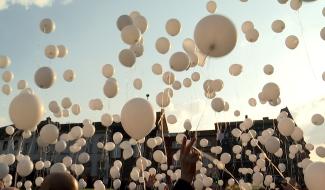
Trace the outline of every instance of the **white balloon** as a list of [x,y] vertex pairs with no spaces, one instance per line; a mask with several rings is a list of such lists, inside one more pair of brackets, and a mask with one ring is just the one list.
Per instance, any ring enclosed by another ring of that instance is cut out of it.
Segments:
[[120,176],[120,172],[118,167],[117,166],[113,166],[112,168],[111,166],[110,173],[110,174],[113,179],[119,178]]
[[88,153],[86,152],[82,152],[84,153],[79,154],[78,159],[79,162],[83,164],[87,163],[90,159],[90,157]]
[[236,30],[234,24],[227,18],[223,16],[219,15],[209,15],[200,20],[196,26],[194,33],[194,39],[198,48],[199,48],[201,52],[209,56],[214,57],[221,57],[226,55],[231,52],[234,48],[236,44],[237,38]]
[[103,86],[103,91],[106,97],[111,98],[115,97],[117,94],[119,90],[117,81],[115,80],[117,79],[112,78],[108,78],[105,83],[104,88]]
[[133,84],[134,88],[138,90],[141,90],[142,86],[142,80],[140,78],[136,78],[135,80],[134,78]]
[[183,48],[186,52],[190,54],[191,53],[195,53],[196,49],[196,45],[194,41],[194,40],[191,39],[191,38],[187,38],[183,40],[183,45],[182,43]]
[[10,95],[12,91],[12,89],[10,85],[8,84],[4,84],[2,87],[2,92],[6,95]]
[[272,30],[276,33],[281,33],[285,28],[285,23],[281,20],[276,20],[274,21],[273,21],[271,26]]
[[200,146],[204,148],[205,147],[207,147],[209,143],[207,139],[204,138],[200,140]]
[[35,182],[36,186],[40,187],[44,180],[43,177],[37,177],[35,180]]
[[113,121],[116,123],[120,123],[121,122],[121,118],[119,114],[113,114]]
[[168,71],[164,73],[162,78],[163,78],[164,83],[168,85],[174,84],[172,83],[175,81],[175,77],[174,73],[173,73],[169,71]]
[[141,36],[141,31],[136,27],[138,26],[132,25],[128,25],[124,27],[121,32],[121,37],[124,43],[125,42],[127,44],[132,45],[138,42]]
[[21,177],[25,177],[32,173],[34,166],[32,161],[27,159],[22,159],[24,160],[19,161],[17,165],[17,172]]
[[300,141],[303,137],[303,130],[301,128],[297,127],[295,127],[293,133],[291,134],[291,138],[295,141]]
[[110,114],[106,113],[102,115],[101,118],[101,123],[104,127],[108,127],[112,125],[113,121],[113,118]]
[[113,66],[110,64],[105,64],[102,68],[102,72],[103,76],[107,78],[111,78],[114,74],[115,71]]
[[121,184],[121,180],[120,179],[116,179],[113,181],[113,185],[114,189],[116,189],[120,188]]
[[134,25],[142,32],[140,33],[144,33],[147,30],[148,26],[148,25],[147,21],[145,17],[141,15],[138,15],[134,17],[131,16],[133,20]]
[[234,112],[234,116],[236,116],[236,117],[240,116],[240,111],[239,110],[235,110]]
[[22,90],[27,88],[28,86],[28,84],[26,80],[19,80],[17,84],[17,89]]
[[169,50],[171,46],[169,41],[168,39],[164,37],[159,37],[161,38],[157,39],[155,46],[157,51],[162,54],[166,54]]
[[250,98],[248,102],[250,106],[255,107],[257,103],[255,98]]
[[40,132],[40,138],[42,138],[42,141],[46,143],[50,144],[56,140],[57,140],[57,139],[59,135],[59,131],[57,127],[58,126],[56,126],[52,124],[48,124],[44,126],[43,126]]
[[29,130],[35,127],[41,120],[43,116],[44,112],[44,108],[39,98],[35,95],[25,90],[24,90],[11,101],[9,108],[9,113],[11,120],[15,125],[16,128],[19,129],[25,130]]
[[80,107],[79,104],[73,104],[71,107],[71,112],[75,115],[79,115],[80,111]]
[[212,107],[214,111],[219,112],[223,111],[224,109],[224,104],[225,106],[224,101],[222,98],[214,98],[211,102],[211,107]]
[[217,6],[216,2],[212,0],[208,1],[208,2],[206,6],[207,11],[212,14],[215,13]]
[[320,36],[324,41],[325,39],[325,27],[323,27],[320,32]]
[[241,28],[243,33],[245,34],[249,31],[254,29],[254,24],[250,21],[246,21],[242,24]]
[[281,4],[286,4],[288,0],[279,0],[277,1]]
[[6,68],[11,65],[11,60],[8,56],[0,55],[0,68]]
[[177,119],[175,115],[168,115],[167,118],[167,122],[170,124],[175,124],[177,121]]
[[124,160],[126,160],[132,157],[134,152],[132,148],[127,148],[129,149],[124,149],[123,151],[123,155],[122,155]]
[[26,180],[28,181],[25,181],[24,186],[27,190],[28,189],[32,187],[32,182],[30,180]]
[[63,152],[66,148],[67,146],[66,142],[62,140],[59,140],[55,145],[55,150],[59,153]]
[[169,19],[166,23],[166,24],[165,28],[167,33],[172,36],[175,36],[180,32],[181,28],[181,24],[177,19],[173,18],[174,19]]
[[265,147],[267,151],[274,154],[275,153],[279,150],[280,146],[280,142],[278,138],[272,136],[270,137],[266,140]]
[[176,52],[170,57],[169,62],[171,69],[172,69],[179,72],[184,71],[188,69],[190,65],[190,60],[188,56],[188,55],[183,52]]
[[316,153],[319,157],[324,158],[325,156],[325,147],[320,146],[316,148]]
[[172,87],[174,90],[178,90],[181,89],[182,85],[180,81],[174,81],[172,85]]
[[272,65],[268,64],[264,66],[263,70],[266,75],[272,75],[274,71],[274,69]]
[[[136,98],[129,100],[123,107],[121,113],[121,119],[122,125],[127,134],[133,138],[137,140],[141,139],[151,132],[151,131],[155,126],[155,122],[156,120],[154,111],[151,105],[147,100],[140,98]],[[145,118],[142,116],[146,116]]]
[[83,132],[82,128],[78,126],[75,126],[70,130],[69,135],[71,135],[73,139],[78,139],[82,137],[83,133]]
[[170,98],[169,94],[164,92],[159,92],[161,93],[158,93],[156,97],[156,101],[157,105],[163,108],[168,106],[170,103]]
[[295,128],[295,124],[293,120],[289,118],[285,118],[281,119],[278,123],[278,129],[281,134],[285,136],[289,136],[294,132]]
[[245,34],[246,40],[250,42],[252,42],[252,43],[257,41],[259,36],[259,32],[255,29],[250,29],[252,30],[248,30]]
[[8,126],[8,128],[7,126],[5,130],[8,135],[12,135],[15,131],[14,127],[12,126]]
[[53,20],[49,19],[50,18],[47,18],[43,19],[40,23],[40,30],[45,33],[50,33],[54,31],[56,27],[56,26]]
[[69,50],[63,45],[59,45],[57,46],[58,52],[59,52],[57,57],[62,58],[64,57],[68,54]]
[[135,63],[136,59],[136,55],[135,54],[132,50],[128,49],[122,49],[124,50],[120,51],[119,56],[119,60],[121,64],[127,67],[132,67]]
[[262,173],[258,172],[255,172],[252,177],[253,183],[253,185],[258,186],[262,185],[264,177]]
[[262,90],[263,96],[264,99],[265,97],[265,100],[269,101],[276,100],[280,95],[280,89],[278,85],[275,83],[271,82],[266,84],[265,84]]
[[118,132],[115,132],[113,135],[113,140],[115,144],[119,144],[123,139],[123,137],[122,133]]
[[163,161],[164,153],[160,150],[156,150],[153,154],[153,158],[156,162],[161,163]]
[[192,82],[190,78],[185,78],[183,81],[183,83],[184,87],[189,88],[192,84]]
[[325,185],[325,180],[324,182],[325,176],[325,163],[321,162],[315,162],[310,164],[309,164],[307,168],[304,171],[304,180],[308,189],[313,190],[321,190],[323,189]]
[[66,167],[70,167],[72,165],[72,161],[73,162],[71,157],[69,156],[65,156],[62,161],[62,162]]
[[50,168],[50,172],[51,174],[54,173],[65,173],[67,170],[66,166],[62,163],[56,163]]
[[57,46],[53,45],[49,45],[45,48],[44,52],[45,56],[50,59],[54,59],[54,58],[58,57],[59,53],[59,50]]
[[232,76],[236,76],[240,75],[240,74],[242,71],[243,66],[239,64],[232,64],[229,68],[229,72]]
[[35,169],[38,170],[42,170],[44,167],[44,162],[40,160],[41,161],[37,161],[35,164]]
[[120,15],[122,16],[118,16],[120,17],[118,18],[116,23],[117,27],[120,31],[125,27],[129,25],[132,25],[133,23],[133,21],[131,17],[127,15]]
[[298,45],[299,44],[299,40],[296,36],[292,35],[291,35],[287,37],[285,41],[285,43],[287,47],[287,48],[291,49],[295,49]]
[[186,119],[183,124],[185,130],[190,131],[192,127],[191,121],[188,119]]
[[228,164],[229,163],[231,159],[231,155],[228,153],[222,153],[220,159],[220,161],[224,164]]
[[152,72],[157,75],[163,74],[162,73],[162,66],[158,63],[156,63],[152,65]]
[[324,117],[320,114],[314,114],[311,119],[312,123],[315,125],[322,125],[324,122]]
[[51,166],[51,162],[47,160],[48,161],[44,161],[44,168],[49,168]]
[[130,184],[129,182],[128,188],[131,190],[137,189],[135,188],[137,187],[136,183],[132,182]]
[[301,8],[300,7],[302,6],[302,1],[300,0],[291,0],[290,2],[290,6],[293,10],[297,10]]
[[65,109],[67,109],[71,107],[72,103],[71,99],[68,97],[64,97],[61,102],[61,106]]
[[193,72],[191,76],[191,79],[196,82],[200,80],[200,74],[197,72]]
[[68,82],[72,82],[75,78],[76,76],[73,70],[69,69],[65,71],[63,75],[64,80]]
[[14,74],[10,71],[5,71],[4,73],[3,71],[2,77],[3,81],[7,83],[8,83],[13,80],[14,76]]
[[54,70],[49,67],[41,67],[35,72],[34,79],[37,86],[43,89],[47,89],[51,87],[54,83],[56,79],[56,75],[54,71]]

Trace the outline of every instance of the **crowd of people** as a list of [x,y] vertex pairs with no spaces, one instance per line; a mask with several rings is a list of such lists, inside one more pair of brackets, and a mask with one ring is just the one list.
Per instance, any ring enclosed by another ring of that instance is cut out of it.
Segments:
[[[180,152],[181,174],[181,178],[177,180],[177,182],[172,186],[171,190],[194,190],[193,184],[193,180],[196,174],[196,162],[202,158],[200,151],[193,146],[196,140],[195,136],[188,141],[186,137],[184,137],[182,143]],[[53,173],[46,176],[39,190],[79,190],[78,182],[75,177],[68,173]],[[288,183],[284,180],[279,189],[286,190],[302,190],[299,185],[293,179]],[[147,181],[146,179],[145,188],[147,190],[154,190],[155,175],[151,175]],[[4,185],[0,180],[0,190],[18,190],[14,187],[4,187]],[[226,187],[226,190],[242,190],[241,186],[235,185]],[[167,186],[165,186],[165,190],[167,190],[170,188]],[[264,189],[263,187],[258,190]]]

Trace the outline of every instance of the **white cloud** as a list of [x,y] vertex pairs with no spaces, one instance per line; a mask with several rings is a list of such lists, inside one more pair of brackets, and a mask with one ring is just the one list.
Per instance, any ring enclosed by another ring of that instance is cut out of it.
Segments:
[[8,8],[7,0],[0,0],[0,11]]
[[6,123],[6,119],[2,117],[0,117],[0,126],[4,125]]
[[66,5],[70,4],[70,2],[71,4],[73,0],[62,0],[61,3],[61,4]]
[[325,144],[314,144],[314,148],[315,147],[313,151],[312,150],[310,155],[309,155],[311,160],[315,162],[318,161],[324,162],[325,160],[325,158],[323,158],[319,157],[316,153],[316,148],[320,146],[321,146],[325,147]]
[[53,1],[54,0],[8,0],[8,2],[12,5],[19,5],[23,6],[27,9],[32,6],[42,7],[51,6]]
[[[40,8],[53,6],[51,5],[56,1],[54,0],[0,0],[0,11],[6,9],[12,5],[19,5],[24,7],[27,9],[28,9],[33,6],[39,7]],[[58,0],[62,5],[66,5],[71,3],[74,0]]]
[[177,118],[177,123],[172,125],[168,123],[169,127],[169,132],[179,132],[184,131],[183,124],[186,119],[190,119],[192,124],[192,130],[209,130],[213,128],[214,128],[214,124],[215,120],[213,119],[214,117],[210,115],[208,110],[206,109],[210,109],[210,104],[206,105],[206,101],[205,103],[202,99],[197,99],[190,103],[178,105],[176,107],[175,105],[171,103],[166,110],[166,115],[174,114]]
[[305,102],[304,104],[299,105],[295,108],[292,109],[292,115],[297,125],[303,129],[305,138],[306,141],[315,144],[319,144],[324,143],[324,137],[323,135],[325,131],[325,123],[321,126],[316,126],[311,123],[311,118],[314,114],[318,113],[324,116],[325,99],[324,97],[320,97],[309,102]]

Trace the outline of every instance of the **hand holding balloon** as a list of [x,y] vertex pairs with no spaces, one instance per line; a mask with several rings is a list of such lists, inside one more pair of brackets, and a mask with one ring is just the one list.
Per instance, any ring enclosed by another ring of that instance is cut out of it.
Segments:
[[187,145],[186,143],[187,139],[184,136],[181,148],[180,158],[181,166],[181,178],[189,183],[191,183],[194,177],[196,169],[196,163],[199,159],[200,154],[198,150],[192,147],[196,139],[195,137],[191,139],[191,140]]

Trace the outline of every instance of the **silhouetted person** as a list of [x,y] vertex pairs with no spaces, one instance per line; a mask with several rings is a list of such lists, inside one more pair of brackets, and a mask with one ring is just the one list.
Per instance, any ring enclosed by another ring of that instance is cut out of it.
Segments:
[[71,175],[67,173],[53,173],[45,177],[44,181],[41,186],[40,190],[78,190],[78,183],[76,179]]
[[192,138],[190,142],[186,145],[187,138],[185,137],[184,137],[181,148],[180,156],[181,170],[181,177],[177,182],[174,187],[173,190],[194,190],[194,189],[191,184],[196,173],[196,163],[199,159],[200,158],[200,154],[196,149],[192,148],[193,145],[196,140],[196,138]]

